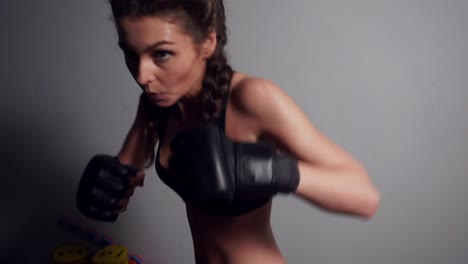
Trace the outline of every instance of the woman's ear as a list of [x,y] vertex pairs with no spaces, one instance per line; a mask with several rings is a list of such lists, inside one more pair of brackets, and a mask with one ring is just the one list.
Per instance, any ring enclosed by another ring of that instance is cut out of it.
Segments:
[[202,45],[202,55],[204,59],[206,59],[210,58],[213,54],[216,48],[217,44],[217,35],[215,31],[211,31],[208,36],[204,41]]

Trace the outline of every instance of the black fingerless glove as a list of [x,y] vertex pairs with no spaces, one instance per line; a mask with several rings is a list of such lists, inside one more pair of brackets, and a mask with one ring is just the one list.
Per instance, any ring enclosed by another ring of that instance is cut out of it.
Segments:
[[113,222],[117,220],[118,215],[115,211],[119,210],[122,207],[117,203],[125,197],[125,193],[130,189],[129,182],[129,178],[135,176],[138,171],[136,167],[121,164],[116,157],[105,155],[95,155],[89,162],[85,169],[80,181],[76,197],[77,206],[81,213],[89,217],[97,220]]

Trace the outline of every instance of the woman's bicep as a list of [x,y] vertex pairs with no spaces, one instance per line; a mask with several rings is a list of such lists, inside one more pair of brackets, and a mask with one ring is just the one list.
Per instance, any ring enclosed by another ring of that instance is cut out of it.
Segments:
[[263,80],[257,80],[248,88],[243,96],[244,101],[248,106],[249,111],[258,124],[260,133],[273,140],[279,147],[293,155],[300,160],[323,167],[360,166],[360,164],[348,153],[315,127],[306,115],[292,99],[287,94],[274,84],[269,81]]

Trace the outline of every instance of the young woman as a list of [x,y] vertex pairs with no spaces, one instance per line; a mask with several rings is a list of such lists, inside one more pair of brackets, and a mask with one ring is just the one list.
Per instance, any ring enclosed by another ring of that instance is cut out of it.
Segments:
[[374,215],[379,205],[379,195],[363,166],[350,155],[317,130],[308,118],[286,93],[270,81],[232,70],[225,57],[224,48],[227,41],[223,0],[110,0],[120,45],[129,71],[142,90],[136,118],[117,157],[99,156],[93,158],[84,173],[78,195],[78,206],[83,213],[97,219],[114,221],[119,213],[124,211],[135,187],[143,185],[144,169],[154,162],[158,176],[185,201],[187,215],[191,230],[197,263],[286,263],[275,241],[270,224],[271,201],[273,196],[279,193],[298,195],[315,205],[334,212],[349,214],[368,219]]

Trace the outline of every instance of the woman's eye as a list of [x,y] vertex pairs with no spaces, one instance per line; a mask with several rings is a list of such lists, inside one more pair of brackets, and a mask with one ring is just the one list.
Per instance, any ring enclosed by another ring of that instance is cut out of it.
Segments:
[[155,51],[157,52],[153,53],[153,59],[158,62],[163,62],[167,60],[172,54],[172,52],[166,51]]

